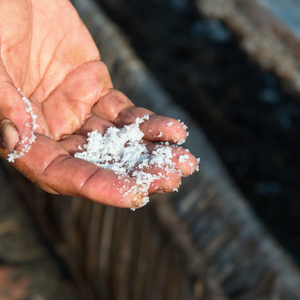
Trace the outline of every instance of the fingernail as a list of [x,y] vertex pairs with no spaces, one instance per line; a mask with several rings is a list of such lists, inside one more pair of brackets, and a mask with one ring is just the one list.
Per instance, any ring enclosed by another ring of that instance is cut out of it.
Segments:
[[19,141],[19,133],[16,127],[10,120],[6,119],[5,119],[1,121],[1,127],[0,132],[3,143],[6,148],[9,152],[12,152],[15,148],[17,144]]
[[145,205],[149,202],[149,197],[147,196],[143,196],[139,194],[133,194],[131,200],[131,210],[134,210],[140,208]]

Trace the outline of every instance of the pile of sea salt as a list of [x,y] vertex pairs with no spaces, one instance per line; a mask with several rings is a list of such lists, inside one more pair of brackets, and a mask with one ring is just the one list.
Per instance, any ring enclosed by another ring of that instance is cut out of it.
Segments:
[[39,126],[36,124],[36,120],[37,116],[34,114],[31,103],[28,98],[26,98],[20,89],[19,87],[18,90],[22,97],[22,99],[25,105],[25,110],[28,114],[28,118],[29,120],[26,124],[27,127],[31,127],[31,132],[29,137],[24,137],[19,141],[18,146],[19,150],[13,150],[13,152],[8,154],[8,156],[7,160],[12,163],[17,159],[25,155],[30,149],[33,142],[35,141],[36,137],[34,133],[34,130]]
[[[161,167],[168,173],[176,171],[175,165],[172,159],[173,156],[172,149],[167,143],[157,144],[153,151],[149,152],[146,146],[142,141],[144,134],[140,129],[140,124],[149,119],[148,114],[142,118],[137,118],[135,123],[125,126],[121,128],[111,127],[103,134],[96,131],[90,132],[87,139],[88,143],[79,148],[82,152],[75,153],[75,157],[83,159],[93,163],[104,169],[111,169],[122,178],[131,177],[136,180],[136,185],[128,190],[124,189],[120,192],[125,193],[136,193],[144,195],[140,207],[148,203],[149,197],[147,196],[149,187],[155,180],[160,179],[166,176],[161,173],[157,174],[151,174],[146,171],[152,166]],[[186,160],[189,155],[181,155],[178,160]]]

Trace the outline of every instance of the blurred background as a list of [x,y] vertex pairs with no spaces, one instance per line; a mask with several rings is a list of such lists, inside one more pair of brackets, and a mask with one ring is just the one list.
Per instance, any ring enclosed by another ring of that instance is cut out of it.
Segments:
[[115,87],[123,91],[140,106],[145,106],[161,114],[176,116],[188,123],[191,133],[186,146],[201,157],[200,172],[185,181],[178,193],[152,199],[150,204],[137,212],[106,207],[80,199],[48,195],[27,181],[1,160],[0,173],[0,300],[84,299],[135,300],[179,299],[220,300],[300,299],[299,269],[300,259],[300,162],[298,158],[300,142],[300,3],[296,0],[74,0],[73,3],[94,37],[104,61],[109,67]]
[[[217,19],[204,18],[196,1],[190,0],[98,0],[113,21],[119,25],[131,45],[175,101],[191,114],[206,134],[237,184],[259,217],[299,264],[300,259],[300,161],[298,157],[300,150],[300,93],[296,93],[272,72],[263,70],[257,61],[258,57],[250,57],[240,48],[239,31],[235,36],[225,24]],[[263,10],[266,6],[268,11],[278,13],[277,18],[286,22],[294,32],[300,34],[299,2],[295,1],[273,1],[263,0],[258,3],[266,4],[254,13],[265,18],[265,26],[269,26]],[[247,10],[249,1],[235,1],[247,4],[236,9],[232,19]],[[216,7],[211,8],[213,12],[225,8],[222,1],[197,1],[200,2],[215,2]],[[257,31],[264,29],[249,16],[249,20]],[[278,50],[269,48],[270,52]],[[296,50],[290,47],[291,52]]]

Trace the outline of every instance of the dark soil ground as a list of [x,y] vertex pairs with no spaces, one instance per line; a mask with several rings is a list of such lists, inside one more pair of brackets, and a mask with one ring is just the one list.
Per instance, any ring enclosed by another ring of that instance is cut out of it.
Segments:
[[119,25],[138,54],[172,97],[194,117],[212,142],[230,173],[256,213],[272,233],[300,264],[300,207],[299,162],[298,155],[300,148],[300,100],[285,92],[276,78],[271,74],[264,72],[239,49],[237,41],[223,25],[215,21],[201,19],[192,0],[149,0],[145,1],[135,0],[98,0],[110,17]]

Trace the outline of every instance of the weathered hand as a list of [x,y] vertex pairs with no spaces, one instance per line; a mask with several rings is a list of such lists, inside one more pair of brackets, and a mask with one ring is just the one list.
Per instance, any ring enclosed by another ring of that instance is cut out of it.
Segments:
[[[138,117],[149,114],[151,118],[140,126],[151,149],[152,142],[159,141],[175,142],[186,138],[186,131],[180,122],[166,117],[158,116],[146,109],[137,107],[122,93],[113,89],[109,74],[89,33],[69,1],[65,0],[1,0],[0,5],[0,113],[2,140],[5,145],[0,148],[0,155],[6,157],[13,149],[22,150],[22,141],[30,137],[33,128],[30,116],[25,110],[25,106],[17,89],[20,88],[26,97],[30,99],[38,126],[34,131],[37,139],[32,145],[30,151],[14,162],[15,167],[31,180],[48,192],[82,197],[105,204],[123,207],[137,206],[143,195],[135,194],[122,194],[118,187],[135,185],[134,178],[120,179],[110,170],[101,169],[95,165],[73,157],[79,146],[86,142],[86,133],[96,129],[103,133],[109,126],[119,126],[132,123]],[[188,154],[182,149],[175,146],[173,159],[180,173],[174,172],[152,184],[148,193],[171,191],[180,184],[181,178],[194,172],[197,164],[195,157],[189,153],[188,163],[181,163],[177,160],[180,154]],[[164,172],[164,170],[152,168],[149,172]],[[166,126],[169,121],[173,122],[173,126]],[[156,136],[161,132],[160,137]]]

